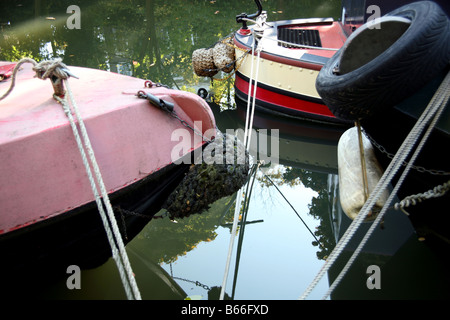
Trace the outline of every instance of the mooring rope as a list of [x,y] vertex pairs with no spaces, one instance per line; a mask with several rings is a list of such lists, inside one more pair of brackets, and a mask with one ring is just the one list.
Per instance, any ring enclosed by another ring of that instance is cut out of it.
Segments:
[[246,119],[244,131],[244,144],[247,149],[248,146],[247,141],[249,122],[250,117],[249,116],[251,112],[250,105],[251,107],[251,96],[252,80],[254,69],[254,58],[253,54],[255,51],[255,39],[253,39],[251,50],[251,66],[249,80],[249,84],[247,98],[247,106]]
[[[43,80],[54,76],[62,80],[66,86],[68,94],[63,97],[54,94],[53,98],[61,104],[70,124],[80,152],[99,212],[101,216],[108,240],[112,250],[112,255],[117,265],[128,299],[142,299],[133,274],[124,245],[104,183],[83,121],[78,107],[75,101],[68,79],[70,73],[66,65],[62,63],[62,59],[55,59],[38,63],[34,59],[24,58],[17,63],[12,73],[10,86],[6,93],[1,96],[0,100],[4,99],[11,93],[15,86],[15,81],[19,68],[25,63],[29,63],[33,64],[33,69],[36,73],[36,77]],[[81,138],[68,101],[67,100],[67,95],[69,96],[70,102],[75,113],[81,133]],[[86,149],[94,171],[96,181],[95,182],[85,150]],[[108,215],[105,214],[103,204],[104,203]],[[100,189],[101,197],[100,196],[97,187],[97,183]]]
[[[373,207],[375,203],[382,193],[387,187],[411,151],[418,140],[426,125],[431,122],[431,124],[416,150],[411,160],[388,199],[387,204],[391,202],[396,193],[410,169],[415,159],[421,150],[439,117],[446,106],[450,97],[450,74],[449,72],[428,105],[399,149],[375,188],[369,197],[358,215],[348,228],[312,282],[304,292],[300,299],[305,299],[312,291],[324,275],[332,266],[366,217],[368,213]],[[373,223],[358,247],[346,265],[323,298],[326,299],[339,283],[348,270],[371,235],[373,231],[383,217],[388,205],[385,205]]]
[[11,77],[11,83],[9,88],[0,98],[0,100],[2,100],[8,96],[11,93],[15,86],[16,76],[18,71],[22,65],[22,64],[29,63],[33,64],[33,66],[36,66],[37,62],[33,59],[28,58],[24,58],[19,61],[14,68]]
[[431,112],[435,115],[433,119],[424,136],[417,147],[410,161],[405,169],[402,174],[399,180],[394,188],[384,206],[373,223],[348,261],[325,295],[324,295],[323,299],[326,299],[333,291],[341,281],[352,265],[373,233],[375,229],[380,222],[389,207],[389,205],[393,200],[404,181],[407,175],[411,169],[412,165],[420,153],[422,149],[429,137],[436,123],[445,107],[446,103],[440,105],[438,110],[434,109]]
[[[253,72],[254,66],[254,60],[253,53],[255,50],[255,40],[253,36],[251,62],[251,70],[249,80],[247,107],[245,127],[244,134],[244,144],[248,152],[250,149],[251,136],[253,125],[253,118],[255,109],[256,97],[257,82],[259,70],[260,47],[259,46],[256,50],[258,52],[257,59],[258,59],[255,77],[255,86],[253,92],[254,95],[252,103],[250,103],[251,95]],[[223,301],[225,294],[226,284],[228,277],[231,260],[232,251],[234,246],[234,242],[236,235],[238,222],[239,218],[241,199],[242,195],[245,185],[238,191],[236,199],[235,212],[234,214],[232,230],[230,240],[224,276],[223,280],[219,299]]]
[[[257,64],[256,65],[256,70],[254,82],[252,104],[251,114],[249,124],[248,130],[247,137],[248,135],[247,147],[249,151],[251,145],[252,131],[253,126],[255,109],[256,103],[256,96],[258,85],[259,70],[260,62],[260,55],[262,48],[260,44],[257,45],[256,51],[257,55],[256,60]],[[251,89],[251,77],[249,80],[249,86]],[[250,94],[248,97],[249,101],[250,99]],[[252,56],[252,61],[253,59],[253,54]]]
[[[66,97],[62,98],[55,95],[54,98],[62,104],[65,113],[68,118],[74,134],[88,177],[107,236],[110,245],[112,250],[112,256],[116,263],[128,299],[135,299],[140,300],[141,296],[134,277],[120,232],[114,214],[105,185],[96,160],[93,149],[78,107],[74,99],[68,80],[64,79],[70,101],[79,125],[83,141],[81,140],[76,123],[72,115],[71,109]],[[95,182],[84,148],[86,148],[95,176]],[[106,208],[107,214],[105,214],[102,203],[102,199]],[[97,188],[97,183],[100,190],[101,198]]]
[[[326,299],[337,286],[348,271],[367,242],[389,207],[389,205],[393,200],[402,184],[420,153],[442,113],[445,108],[450,96],[450,90],[449,88],[450,82],[446,82],[445,87],[440,87],[437,94],[442,94],[436,101],[436,103],[430,104],[425,111],[430,115],[424,123],[423,127],[431,120],[431,122],[428,128],[412,156],[409,162],[398,181],[381,211],[354,252],[341,272],[330,287],[326,294],[324,295],[323,299]],[[423,128],[418,131],[418,135],[413,136],[418,138],[414,140],[414,144],[417,141],[423,129]],[[450,80],[450,72],[448,78],[447,80]],[[443,92],[439,91],[441,88]]]

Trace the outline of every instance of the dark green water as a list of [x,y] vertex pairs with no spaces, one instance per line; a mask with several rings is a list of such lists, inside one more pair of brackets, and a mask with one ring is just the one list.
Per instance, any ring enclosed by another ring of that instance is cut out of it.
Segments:
[[[0,1],[0,60],[17,60],[23,57],[31,57],[37,60],[61,57],[66,64],[108,70],[158,82],[183,90],[196,92],[200,86],[214,92],[217,104],[211,103],[218,126],[222,131],[244,127],[245,111],[236,107],[233,95],[233,79],[215,83],[211,89],[209,79],[195,77],[191,64],[191,54],[195,49],[207,47],[239,28],[234,19],[237,13],[257,11],[253,1],[206,1],[194,0],[156,1],[73,1],[80,9],[80,28],[70,29],[66,26],[72,13],[66,13],[68,2],[37,0],[33,1]],[[342,131],[258,114],[255,119],[255,128],[280,129],[280,164],[264,171],[277,185],[283,195],[259,172],[253,189],[239,261],[239,269],[236,273],[237,237],[225,292],[236,299],[297,299],[311,282],[338,239],[350,222],[340,211],[333,184],[337,176],[336,144]],[[231,233],[231,221],[234,210],[229,210],[234,197],[217,201],[209,211],[182,219],[175,223],[166,218],[154,220],[126,247],[143,299],[217,298],[214,293],[222,284]],[[441,276],[446,273],[436,255],[417,239],[409,221],[403,213],[392,211],[386,215],[384,230],[378,230],[331,299],[407,299],[448,298],[448,286]],[[109,261],[97,269],[81,271],[81,289],[68,290],[65,281],[42,289],[37,298],[64,299],[124,299],[125,295],[114,262]],[[340,0],[279,0],[262,2],[270,20],[316,17],[340,17]],[[308,298],[319,299],[325,293],[343,262],[339,261]],[[382,289],[367,289],[367,268],[372,265],[380,266]],[[343,258],[356,246],[351,243]]]

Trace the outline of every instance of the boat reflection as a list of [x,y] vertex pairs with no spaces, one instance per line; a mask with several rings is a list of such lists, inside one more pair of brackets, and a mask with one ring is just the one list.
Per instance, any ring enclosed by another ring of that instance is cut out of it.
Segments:
[[[279,117],[255,110],[253,128],[256,130],[267,129],[270,136],[272,130],[278,130],[279,138],[279,164],[324,173],[337,173],[337,143],[341,134],[345,131],[344,127],[305,120],[291,119],[283,117]],[[236,110],[223,110],[219,104],[210,103],[211,109],[221,130],[230,129],[244,129],[245,125],[246,112],[247,106],[238,100],[236,100]],[[256,148],[256,154],[259,154],[265,150],[260,150],[259,142],[256,146],[252,145],[252,148]],[[268,145],[267,150],[271,150],[270,139],[267,139]]]
[[[330,299],[440,299],[448,296],[446,288],[448,281],[445,270],[446,266],[440,257],[442,253],[434,252],[424,243],[420,242],[408,217],[400,211],[389,209],[381,226],[376,230],[351,268],[340,284],[331,295]],[[313,200],[309,214],[320,216],[321,222],[315,233],[326,248],[317,252],[318,259],[326,259],[349,226],[352,221],[343,213],[339,200],[339,190],[337,170],[337,142],[345,129],[335,127],[276,118],[267,114],[255,112],[255,128],[280,129],[280,156],[279,163],[287,167],[292,166],[297,173],[310,171],[307,175],[299,176],[305,184],[313,174],[322,173],[325,184],[322,188],[314,188],[320,195]],[[364,223],[346,247],[342,255],[328,272],[328,281],[331,286],[371,225]],[[236,112],[239,116],[234,116],[213,106],[212,109],[218,119],[218,123],[233,126],[233,120],[236,129],[245,121],[245,106],[238,105]],[[377,290],[370,290],[367,284],[370,274],[367,269],[371,266],[380,267],[382,286]],[[320,200],[327,210],[314,210],[314,200]],[[314,179],[317,187],[321,179],[316,175]]]
[[[203,273],[214,274],[218,280],[223,276],[222,263],[217,269],[213,268],[215,259],[222,261],[227,251],[215,249],[203,258],[203,263],[192,266],[197,272],[179,267],[182,262],[191,258],[200,247],[206,244],[213,246],[219,239],[221,232],[229,236],[229,225],[233,219],[235,194],[221,199],[212,204],[208,211],[181,219],[175,223],[167,218],[153,219],[127,247],[131,264],[143,299],[218,299],[220,280],[211,281],[212,276],[197,276]],[[316,260],[321,261],[327,257],[350,223],[350,221],[339,206],[337,176],[337,142],[341,134],[341,129],[329,126],[323,127],[314,124],[275,118],[256,112],[254,129],[279,129],[280,146],[278,170],[263,171],[278,185],[286,185],[295,191],[299,183],[317,192],[310,202],[308,215],[318,220],[320,224],[314,232],[320,244],[316,243]],[[407,217],[395,210],[386,215],[383,229],[378,230],[341,284],[332,295],[330,299],[364,299],[441,298],[446,295],[444,288],[447,283],[437,281],[445,270],[435,257],[423,244],[416,241]],[[82,289],[78,291],[68,290],[65,280],[44,290],[44,297],[63,299],[121,299],[125,297],[113,260],[109,261],[99,268],[82,271]],[[210,104],[220,130],[244,128],[245,112],[241,109],[221,111],[221,106]],[[328,274],[329,284],[333,281],[358,243],[365,229],[361,229]],[[243,260],[241,266],[241,275],[237,279],[237,291],[247,291],[249,296],[257,297],[258,293],[244,284],[246,280],[245,273],[247,268],[254,270],[256,262]],[[381,290],[368,290],[367,285],[367,268],[372,265],[380,266],[382,283]],[[252,227],[259,228],[256,234],[263,244],[269,235],[261,233],[262,226],[269,223],[270,214],[279,216],[282,212],[272,212],[261,222],[256,220]],[[270,262],[267,268],[261,265],[261,272],[268,273],[264,283],[273,298],[279,298],[271,284]],[[258,178],[261,188],[270,189],[271,185],[262,173]],[[286,246],[291,245],[299,247],[300,243],[290,243],[290,233],[278,240]],[[292,252],[288,252],[289,259],[271,263],[287,265],[295,264]],[[304,288],[296,284],[292,299],[296,299]],[[297,280],[299,273],[286,275],[290,282]],[[303,271],[302,277],[313,279],[314,275]],[[259,196],[251,205],[258,206],[261,200]],[[244,241],[251,241],[249,226],[247,237]],[[265,252],[270,255],[270,247],[264,247]],[[242,260],[249,251],[243,251]],[[231,289],[227,288],[226,293],[231,295]],[[277,282],[284,280],[277,276]],[[306,232],[298,227],[298,232]],[[314,242],[312,238],[307,246]],[[311,264],[312,260],[304,263]]]

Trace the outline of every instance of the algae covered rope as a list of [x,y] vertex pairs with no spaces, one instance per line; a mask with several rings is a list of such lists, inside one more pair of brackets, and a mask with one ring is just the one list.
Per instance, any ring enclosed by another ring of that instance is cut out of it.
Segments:
[[[218,134],[214,141],[207,145],[203,153],[203,161],[199,163],[191,165],[183,180],[169,196],[162,207],[166,209],[171,219],[187,217],[195,213],[201,213],[209,208],[209,205],[218,200],[234,193],[246,182],[249,170],[249,156],[243,145],[236,136],[228,134],[223,135],[219,130]],[[206,154],[211,151],[211,154]]]

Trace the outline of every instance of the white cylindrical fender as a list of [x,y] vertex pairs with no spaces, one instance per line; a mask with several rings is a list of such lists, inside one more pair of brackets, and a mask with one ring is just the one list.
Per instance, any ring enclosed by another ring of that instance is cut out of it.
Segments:
[[[349,218],[354,219],[358,215],[366,200],[365,196],[363,174],[361,162],[361,157],[357,127],[353,127],[345,131],[340,138],[338,145],[338,163],[339,185],[339,196],[342,209]],[[372,145],[366,136],[362,134],[362,138],[364,149],[364,156],[366,164],[367,182],[369,194],[373,191],[378,182],[382,176],[383,170],[376,158]],[[379,212],[387,200],[389,195],[386,189],[376,202],[371,215],[367,217],[365,221],[373,221],[376,217],[375,212]]]

